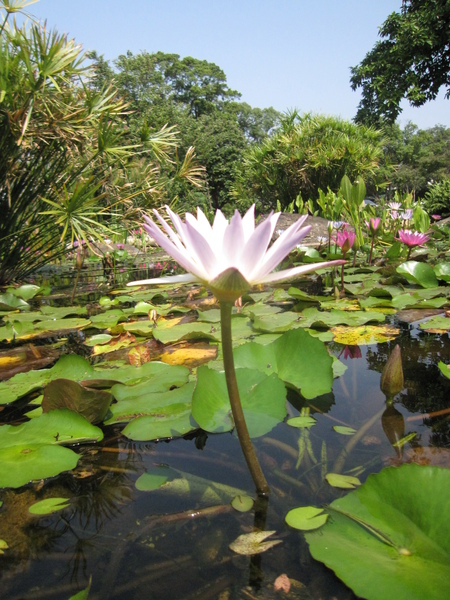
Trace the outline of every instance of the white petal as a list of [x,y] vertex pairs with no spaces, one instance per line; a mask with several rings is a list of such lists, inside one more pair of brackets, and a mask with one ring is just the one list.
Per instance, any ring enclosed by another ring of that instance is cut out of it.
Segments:
[[255,205],[253,204],[248,210],[242,219],[242,224],[244,235],[244,241],[247,242],[253,233],[255,229],[255,219],[254,215]]
[[239,261],[244,245],[244,233],[241,216],[237,210],[236,210],[227,228],[224,233],[222,248],[222,270],[231,267],[239,268]]
[[153,223],[144,224],[144,229],[146,229],[159,245],[187,271],[204,280],[207,280],[207,275],[202,267],[196,263],[194,258],[189,253],[181,244],[177,245],[170,239]]
[[258,273],[260,264],[263,264],[266,252],[272,238],[273,234],[279,214],[271,215],[256,227],[252,235],[244,247],[239,267],[243,274],[248,280],[252,279],[254,272]]
[[208,280],[215,277],[217,268],[217,260],[213,250],[203,235],[194,227],[188,222],[185,223],[185,235],[189,245],[188,246],[190,254],[197,264],[201,266],[205,274],[205,279]]
[[339,260],[335,260],[298,266],[293,268],[271,273],[259,279],[258,283],[269,283],[287,280],[300,275],[321,269],[331,267],[335,267],[343,264],[347,261]]
[[298,228],[296,223],[290,227],[276,240],[268,250],[264,259],[260,264],[257,272],[254,272],[252,278],[258,280],[272,271],[299,243],[309,232],[311,230],[311,226]]
[[136,286],[154,284],[184,283],[197,282],[201,281],[200,279],[189,273],[177,275],[161,277],[144,280],[135,281],[127,283],[127,286]]

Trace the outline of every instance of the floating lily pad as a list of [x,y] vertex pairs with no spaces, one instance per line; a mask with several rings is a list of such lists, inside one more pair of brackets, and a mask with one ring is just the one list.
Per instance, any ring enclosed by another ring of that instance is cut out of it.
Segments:
[[49,412],[20,425],[0,425],[0,462],[2,466],[0,470],[0,487],[10,487],[17,488],[31,481],[54,476],[62,472],[75,468],[79,458],[77,454],[68,448],[62,447],[61,444],[75,444],[83,442],[100,441],[104,436],[100,429],[90,424],[84,417],[66,409]]
[[423,323],[419,324],[419,328],[427,332],[431,333],[446,334],[450,329],[450,317],[439,316],[435,316]]
[[356,327],[337,326],[332,328],[331,331],[334,337],[334,341],[346,345],[368,345],[386,342],[395,339],[399,334],[399,329],[395,327],[385,324],[387,325],[368,325]]
[[396,268],[397,272],[411,282],[419,285],[425,288],[432,288],[438,286],[436,275],[432,267],[426,263],[415,261],[408,261],[403,263]]
[[[257,437],[267,433],[283,420],[286,414],[286,390],[282,381],[274,374],[268,376],[260,371],[242,368],[236,370],[236,374],[241,400],[248,429],[251,437]],[[197,382],[193,396],[192,405],[192,415],[200,427],[209,432],[223,432],[232,430],[234,425],[232,420],[230,403],[224,373],[213,370],[205,366],[200,366],[197,372]]]
[[358,326],[373,322],[384,322],[385,316],[376,311],[345,311],[341,310],[321,311],[315,308],[306,308],[302,314],[302,319],[300,322],[302,327],[322,327],[329,328],[339,325]]
[[450,509],[450,470],[437,467],[410,465],[402,465],[401,467],[389,468],[369,477],[363,485],[332,503],[327,510],[332,517],[320,530],[305,535],[313,557],[329,566],[358,596],[371,600],[385,600],[390,597],[399,600],[424,599],[447,600],[450,588],[450,521],[448,517]]
[[434,266],[434,271],[437,278],[446,281],[448,284],[450,281],[450,263],[448,262],[446,263],[439,263]]
[[159,324],[153,331],[153,336],[158,340],[165,344],[172,343],[184,339],[210,339],[216,341],[220,341],[220,334],[219,325],[213,326],[212,324],[195,321],[196,322],[182,323],[172,326],[167,326],[165,322]]
[[236,367],[246,367],[259,370],[267,374],[275,373],[289,385],[299,389],[304,396],[309,399],[327,393],[331,390],[333,383],[332,359],[325,346],[321,341],[310,336],[308,332],[303,329],[294,329],[284,334],[268,345],[263,345],[253,342],[242,345],[235,349],[234,354]]
[[304,531],[308,531],[316,529],[324,525],[327,520],[329,515],[323,511],[324,509],[311,506],[307,506],[303,507],[298,507],[290,510],[286,515],[285,519],[288,525],[296,529]]
[[11,293],[20,298],[26,301],[31,299],[37,295],[41,289],[41,287],[36,285],[30,284],[24,284],[17,288],[8,288],[7,292]]
[[0,310],[28,310],[30,307],[30,305],[22,299],[13,294],[14,293],[6,292],[0,295]]
[[288,419],[286,423],[290,426],[298,428],[308,428],[316,424],[318,422],[313,417],[307,416],[299,416]]

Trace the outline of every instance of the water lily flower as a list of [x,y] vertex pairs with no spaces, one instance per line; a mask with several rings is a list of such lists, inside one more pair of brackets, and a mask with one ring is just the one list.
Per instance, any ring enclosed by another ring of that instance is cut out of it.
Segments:
[[306,215],[285,230],[269,247],[280,213],[271,214],[261,223],[255,226],[254,204],[243,217],[236,210],[229,223],[220,210],[217,210],[212,227],[201,209],[197,208],[197,217],[187,212],[185,222],[166,205],[166,210],[174,228],[171,228],[156,210],[154,212],[163,230],[151,219],[145,215],[144,228],[164,250],[178,262],[187,272],[186,274],[132,282],[127,285],[199,282],[207,286],[220,300],[233,302],[254,285],[278,282],[323,268],[342,264],[343,261],[332,261],[303,265],[280,271],[273,271],[310,231],[311,227],[303,227]]
[[368,220],[365,221],[366,225],[370,231],[372,235],[375,235],[381,223],[381,219],[377,217],[373,217]]
[[401,207],[401,203],[395,202],[389,202],[388,206],[389,206],[390,209],[394,211],[398,211]]
[[356,237],[355,232],[347,229],[341,230],[343,231],[338,231],[335,237],[333,238],[336,243],[341,249],[344,256],[352,247],[354,243]]
[[410,221],[413,217],[413,210],[411,209],[405,209],[400,215],[401,219],[404,221]]
[[442,218],[441,215],[435,214],[431,215],[431,217],[436,221],[441,219]]
[[398,239],[408,247],[408,254],[407,258],[409,259],[410,254],[413,247],[425,245],[424,244],[431,238],[426,234],[415,231],[413,232],[410,230],[404,229],[398,231],[399,238]]

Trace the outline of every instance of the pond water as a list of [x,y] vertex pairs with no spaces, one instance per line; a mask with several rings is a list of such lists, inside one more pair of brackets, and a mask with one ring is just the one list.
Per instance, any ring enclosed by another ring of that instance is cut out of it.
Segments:
[[[212,434],[199,431],[171,441],[134,442],[123,437],[120,425],[105,426],[103,442],[78,446],[81,458],[75,470],[46,481],[0,492],[0,537],[14,541],[1,559],[0,587],[2,600],[67,600],[92,582],[88,600],[136,600],[140,599],[175,600],[224,600],[280,597],[349,600],[357,597],[326,567],[312,558],[302,533],[287,526],[284,519],[289,509],[302,505],[322,506],[347,492],[331,486],[323,479],[328,471],[358,476],[361,482],[384,467],[412,461],[449,467],[449,423],[448,404],[450,381],[441,375],[436,363],[450,359],[449,334],[428,334],[392,315],[388,319],[401,329],[395,340],[377,344],[347,347],[334,342],[328,344],[331,353],[348,368],[334,382],[332,392],[308,402],[294,391],[288,393],[288,414],[295,417],[306,406],[317,422],[312,428],[297,429],[283,423],[253,442],[272,491],[267,501],[260,499],[250,512],[237,512],[221,494],[207,496],[194,485],[176,493],[162,489],[139,491],[134,484],[141,474],[162,465],[202,478],[230,486],[254,497],[254,489],[235,433]],[[252,531],[254,527],[269,530],[282,542],[262,554],[241,557],[228,547],[240,534]],[[380,389],[380,375],[396,343],[401,347],[405,386],[390,405]],[[49,496],[70,497],[70,507],[50,515],[33,518],[26,508],[38,499]],[[285,573],[293,583],[289,595],[274,592],[274,580]],[[341,424],[358,430],[355,436],[340,435],[332,427]],[[23,401],[20,409],[5,409],[8,421],[15,422],[25,409]],[[95,289],[83,282],[84,302],[94,302]],[[393,447],[394,440],[415,433],[403,447]]]

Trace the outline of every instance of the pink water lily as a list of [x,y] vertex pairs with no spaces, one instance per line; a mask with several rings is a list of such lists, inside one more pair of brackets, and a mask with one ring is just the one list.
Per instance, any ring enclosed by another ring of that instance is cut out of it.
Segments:
[[200,282],[206,285],[216,296],[219,300],[233,301],[254,285],[278,282],[325,267],[342,264],[343,260],[303,265],[277,272],[273,271],[310,231],[311,227],[303,227],[306,216],[301,217],[285,231],[270,245],[280,213],[271,214],[262,222],[255,227],[254,204],[242,218],[237,209],[229,222],[220,210],[217,210],[212,226],[201,209],[197,208],[197,217],[187,212],[184,221],[166,205],[166,210],[174,228],[169,226],[158,212],[154,212],[163,230],[151,219],[145,215],[144,228],[159,245],[186,270],[186,274],[132,282],[127,285],[160,284],[182,282]]
[[409,259],[413,247],[420,246],[426,243],[430,239],[428,235],[426,234],[415,231],[413,232],[407,229],[403,229],[398,231],[399,238],[398,239],[408,247],[408,251],[407,258]]
[[403,243],[409,247],[420,246],[424,244],[431,238],[426,234],[414,231],[415,232],[405,229],[398,231],[399,239]]

